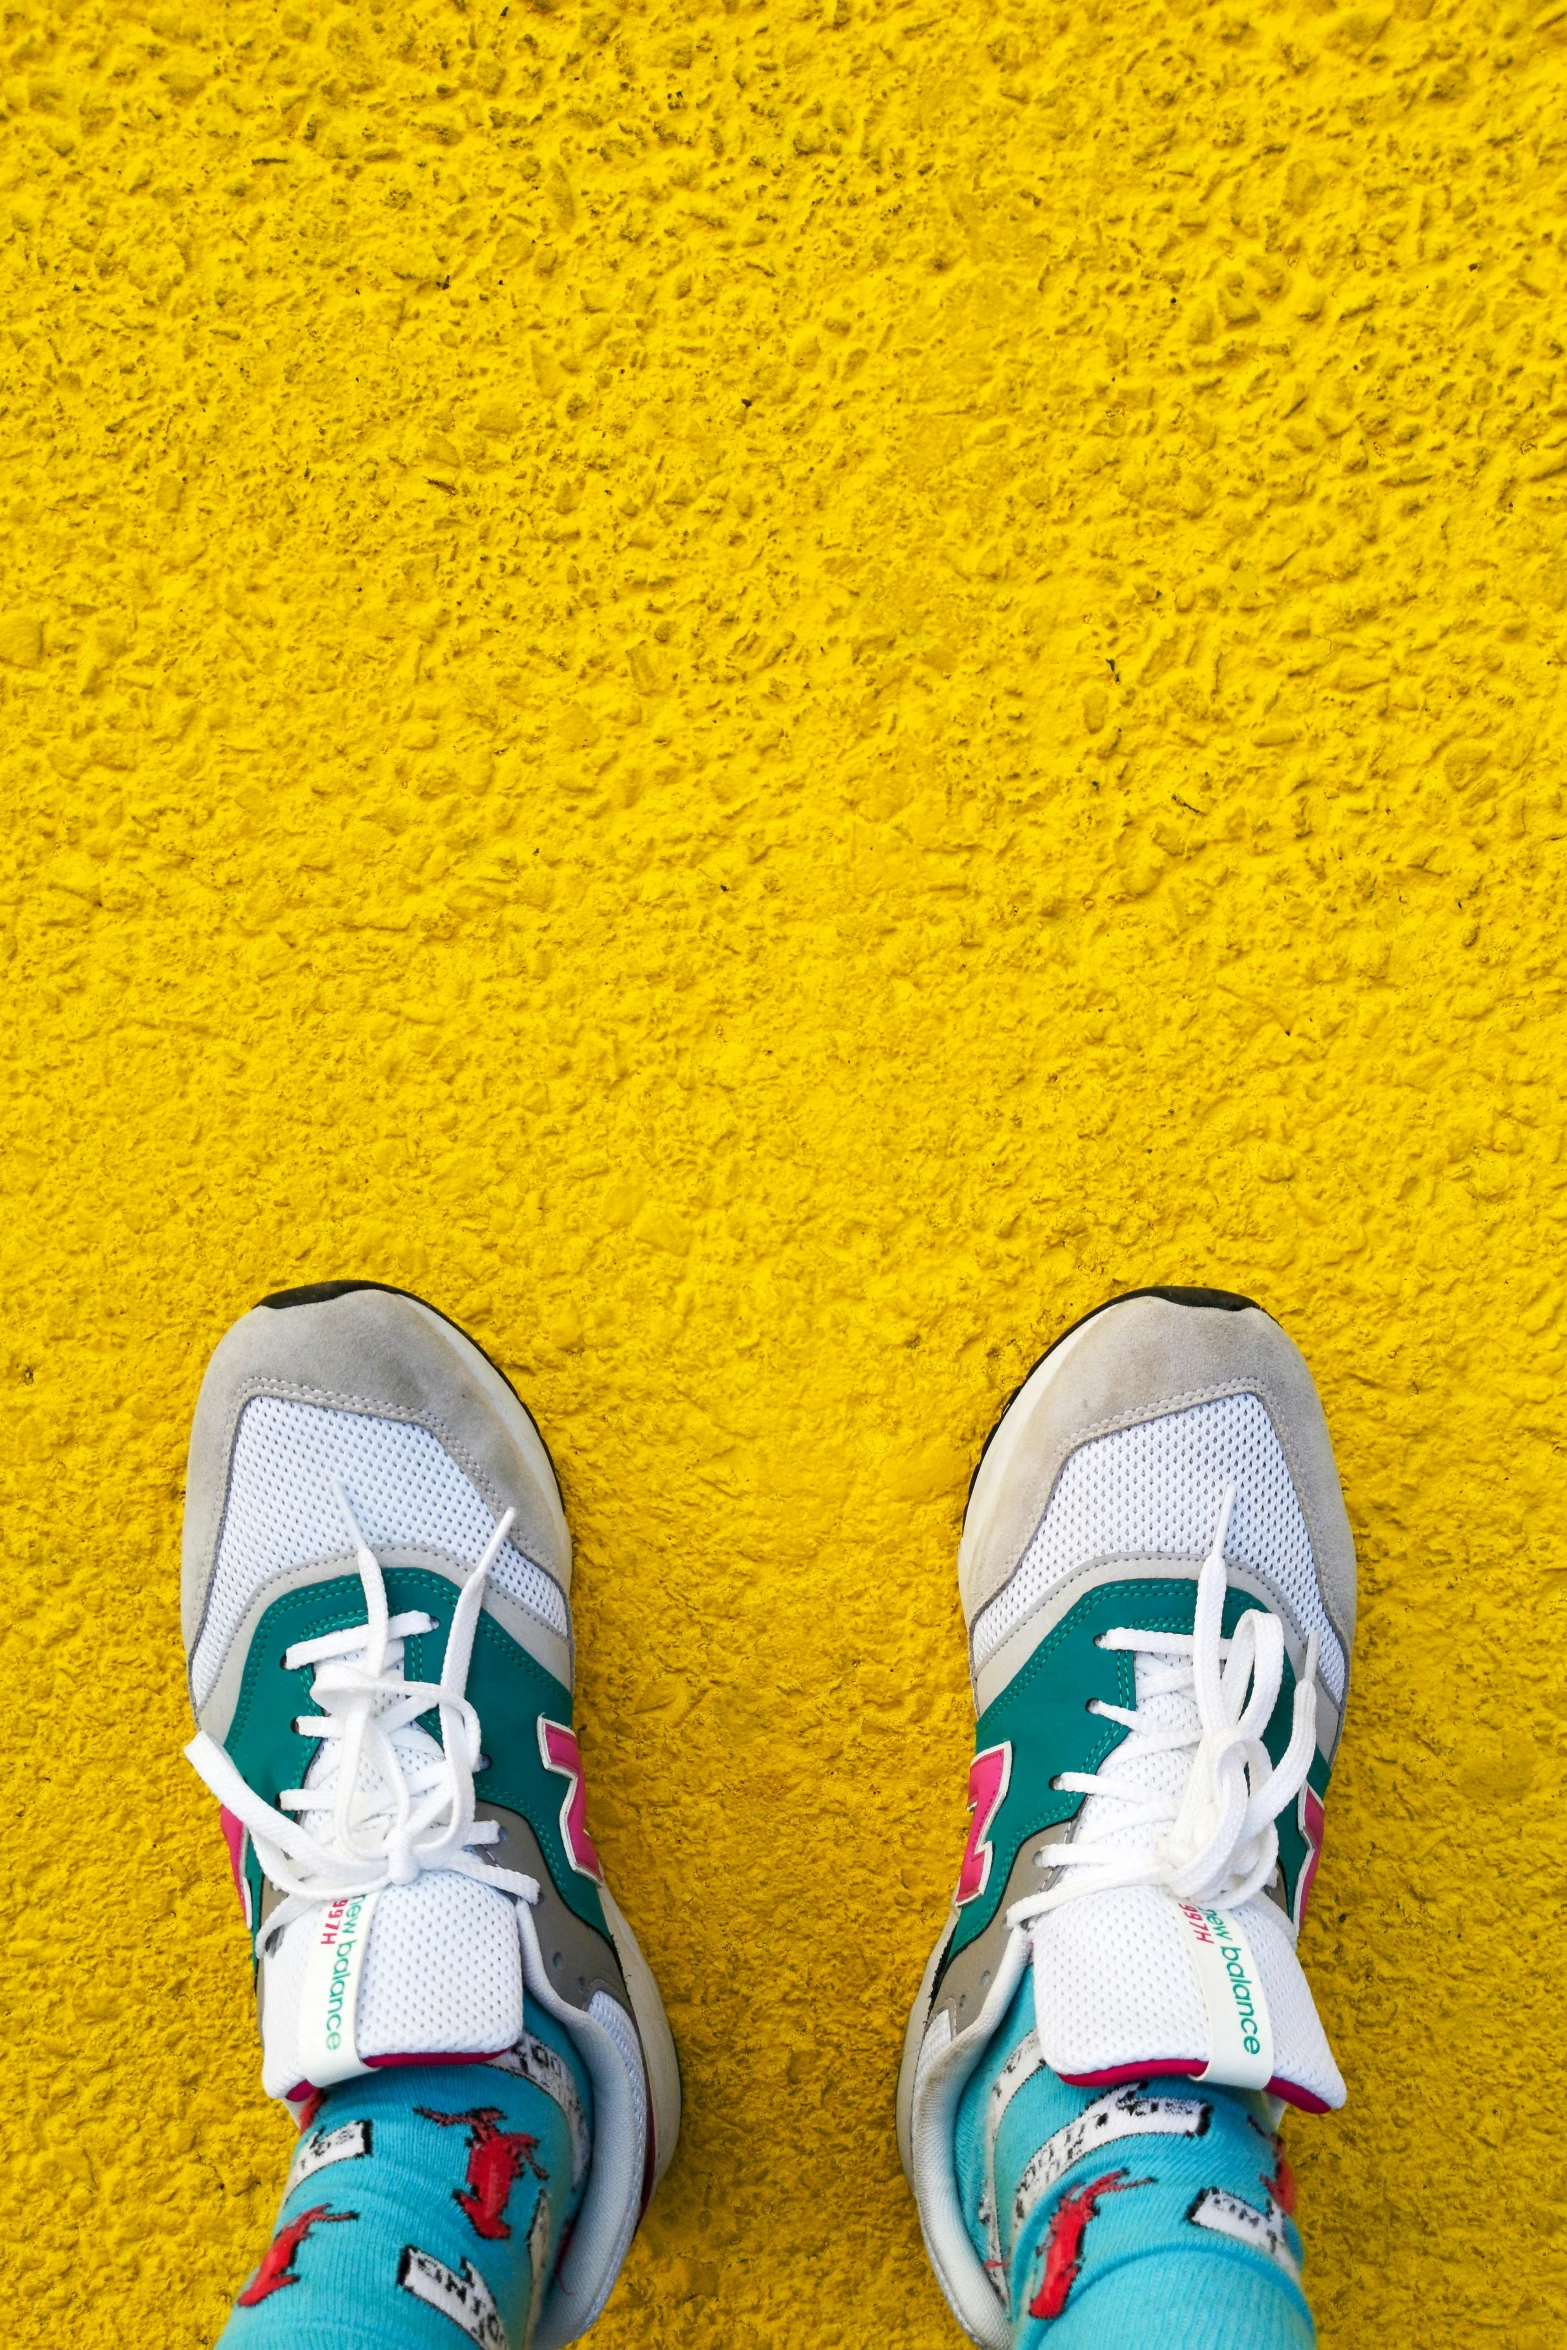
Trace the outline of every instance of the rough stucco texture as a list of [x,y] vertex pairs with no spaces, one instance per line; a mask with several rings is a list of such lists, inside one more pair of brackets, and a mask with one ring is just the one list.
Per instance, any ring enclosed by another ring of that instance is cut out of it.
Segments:
[[184,1431],[207,1349],[266,1287],[356,1270],[420,1289],[473,1328],[533,1401],[561,1463],[579,1545],[580,1701],[597,1833],[668,1993],[689,2091],[685,2141],[598,2335],[606,2350],[953,2343],[894,2155],[890,2105],[903,2017],[962,1850],[969,1714],[953,1564],[966,1475],[1001,1399],[1059,1326],[1122,1285],[1215,1280],[1261,1296],[1302,1341],[1325,1394],[1364,1568],[1359,1672],[1307,1957],[1353,2093],[1341,2118],[1290,2125],[1323,2344],[1549,2347],[1567,2327],[1559,2059],[1563,1695],[1561,1001],[1566,13],[1531,0],[739,5],[13,5],[0,59],[0,735],[4,764],[6,1656],[7,2343],[207,2345],[269,2228],[289,2126],[258,2094],[245,1953],[210,1806],[184,1765],[175,1579]]

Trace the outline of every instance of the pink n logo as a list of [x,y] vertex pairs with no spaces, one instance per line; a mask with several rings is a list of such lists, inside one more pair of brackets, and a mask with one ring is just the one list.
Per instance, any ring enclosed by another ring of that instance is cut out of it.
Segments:
[[971,1765],[968,1787],[968,1802],[972,1815],[967,1844],[962,1861],[956,1900],[960,1906],[978,1897],[986,1890],[993,1860],[993,1846],[987,1837],[1008,1789],[1012,1764],[1012,1745],[1010,1740],[976,1755]]
[[560,1809],[560,1831],[571,1868],[603,1885],[605,1880],[601,1862],[586,1825],[584,1774],[578,1741],[573,1729],[540,1716],[538,1722],[539,1746],[545,1769],[565,1776],[570,1781]]
[[1307,1856],[1301,1870],[1297,1885],[1295,1907],[1295,1921],[1298,1928],[1303,1924],[1308,1901],[1313,1888],[1321,1853],[1325,1823],[1323,1803],[1309,1783],[1301,1789],[1298,1813],[1299,1824],[1308,1846]]
[[248,1833],[241,1821],[225,1807],[220,1806],[220,1821],[234,1882],[247,1927],[252,1926],[250,1885],[245,1874],[245,1862]]

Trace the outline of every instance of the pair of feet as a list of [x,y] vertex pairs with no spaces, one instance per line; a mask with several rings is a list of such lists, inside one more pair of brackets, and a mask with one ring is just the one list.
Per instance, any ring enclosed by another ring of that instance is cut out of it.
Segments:
[[[242,1318],[213,1355],[191,1433],[182,1608],[198,1734],[187,1753],[219,1801],[236,1883],[256,1948],[265,2088],[307,2126],[334,2085],[406,2065],[526,2068],[544,2061],[525,2017],[543,2018],[591,2085],[592,2145],[573,2227],[537,2311],[539,2341],[569,2342],[598,2315],[679,2130],[680,2082],[674,2046],[651,1973],[610,1893],[586,1823],[581,1760],[572,1726],[571,1546],[544,1441],[507,1380],[452,1323],[404,1292],[346,1281],[278,1294]],[[964,2328],[982,2344],[1012,2339],[995,2212],[966,2210],[957,2153],[964,2096],[1032,1974],[1032,2062],[1076,2089],[1099,2089],[1112,2136],[1124,2088],[1173,2074],[1320,2111],[1344,2094],[1295,1955],[1346,1693],[1355,1596],[1353,1552],[1320,1405],[1299,1352],[1261,1309],[1219,1292],[1163,1289],[1114,1300],[1060,1339],[1016,1394],[986,1448],[969,1499],[959,1564],[979,1725],[957,1895],[911,2014],[898,2097],[898,2139],[938,2278]]]

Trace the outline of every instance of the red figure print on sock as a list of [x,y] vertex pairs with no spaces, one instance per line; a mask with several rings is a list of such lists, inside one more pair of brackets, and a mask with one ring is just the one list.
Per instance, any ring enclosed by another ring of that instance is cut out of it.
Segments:
[[1043,2275],[1027,2314],[1033,2317],[1052,2320],[1062,2314],[1081,2269],[1085,2234],[1102,2197],[1153,2183],[1150,2179],[1131,2180],[1123,2169],[1098,2178],[1064,2196],[1054,2212],[1046,2242]]
[[283,2287],[294,2285],[302,2281],[293,2268],[293,2262],[300,2248],[316,2226],[356,2220],[359,2214],[349,2211],[334,2211],[325,2203],[297,2215],[279,2228],[254,2276],[237,2297],[238,2306],[255,2306]]
[[1282,2145],[1275,2142],[1276,2166],[1272,2176],[1264,2180],[1272,2200],[1283,2214],[1293,2216],[1296,2207],[1297,2193],[1296,2182]]
[[504,2216],[513,2184],[527,2171],[543,2182],[548,2174],[536,2159],[538,2140],[529,2134],[503,2131],[497,2126],[505,2118],[500,2108],[484,2108],[446,2115],[419,2106],[417,2113],[441,2126],[467,2126],[468,2158],[465,2187],[452,2193],[480,2237],[493,2241],[509,2238],[512,2229]]

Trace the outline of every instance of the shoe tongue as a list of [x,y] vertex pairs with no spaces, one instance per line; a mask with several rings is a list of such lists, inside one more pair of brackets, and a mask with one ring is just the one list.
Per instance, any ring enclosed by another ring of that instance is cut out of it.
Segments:
[[513,1903],[507,1895],[465,1874],[432,1870],[407,1883],[331,1904],[294,1921],[267,1962],[264,2003],[265,2085],[273,2095],[286,2095],[300,2081],[321,2088],[381,2064],[475,2060],[511,2049],[522,2035],[524,2015],[521,1955]]
[[1040,1918],[1031,1931],[1036,2025],[1045,2061],[1074,2086],[1103,2085],[1164,2072],[1261,2091],[1313,2108],[1341,2106],[1346,2093],[1299,1964],[1287,1921],[1272,1901],[1259,1895],[1232,1909],[1181,1903],[1158,1886],[1140,1885],[1081,1896]]
[[1175,1733],[1185,1742],[1177,1746],[1146,1748],[1132,1734],[1120,1741],[1097,1767],[1096,1775],[1103,1791],[1086,1798],[1077,1822],[1077,1840],[1141,1855],[1149,1848],[1149,1829],[1140,1815],[1150,1800],[1178,1808],[1186,1791],[1202,1729],[1194,1697],[1185,1691],[1148,1692],[1152,1661],[1140,1654],[1136,1659],[1136,1706],[1144,1727],[1157,1733]]

